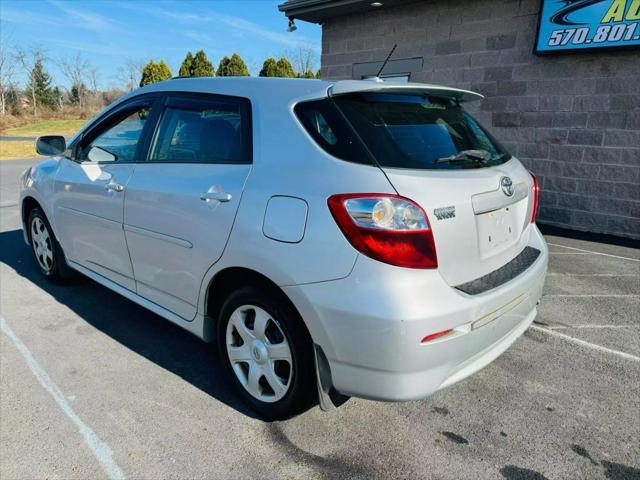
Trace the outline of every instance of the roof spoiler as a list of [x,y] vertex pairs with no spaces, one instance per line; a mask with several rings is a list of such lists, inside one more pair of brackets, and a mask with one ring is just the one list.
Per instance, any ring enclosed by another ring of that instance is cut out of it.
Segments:
[[336,82],[328,88],[328,96],[337,96],[351,93],[370,92],[378,92],[408,94],[428,94],[443,97],[452,98],[459,102],[465,102],[481,100],[485,97],[478,93],[466,90],[449,87],[435,85],[416,83],[406,83],[382,81],[376,78],[368,80],[345,80]]

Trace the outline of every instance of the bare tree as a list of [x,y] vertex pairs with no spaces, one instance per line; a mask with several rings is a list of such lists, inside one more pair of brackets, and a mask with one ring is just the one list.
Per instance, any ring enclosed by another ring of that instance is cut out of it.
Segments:
[[139,86],[139,82],[142,75],[142,70],[145,63],[143,60],[135,59],[125,59],[124,64],[119,68],[118,79],[124,85],[124,89],[129,92],[134,90]]
[[86,102],[86,84],[84,80],[89,77],[91,71],[89,62],[85,58],[79,51],[75,56],[63,57],[59,61],[59,66],[65,76],[70,84],[69,91],[76,94],[80,108],[84,109]]
[[12,85],[15,72],[15,62],[13,61],[12,46],[10,38],[7,36],[0,34],[0,115],[6,115],[6,99],[7,91]]
[[36,82],[34,76],[35,68],[38,63],[44,63],[45,57],[45,50],[39,46],[33,46],[28,49],[21,48],[16,50],[14,57],[15,61],[23,70],[28,80],[28,88],[30,91],[31,100],[33,111],[33,116],[37,115]]
[[89,82],[89,86],[90,90],[94,93],[97,93],[99,89],[99,84],[98,69],[94,67],[89,69],[88,74]]
[[297,74],[302,75],[309,71],[313,71],[317,58],[316,52],[311,48],[298,47],[297,51],[287,51],[285,56],[290,59],[294,69]]
[[58,89],[57,88],[58,95],[56,96],[56,100],[58,108],[61,109],[63,108],[64,104],[64,96],[62,91]]
[[245,62],[248,68],[252,75],[256,75],[261,71],[263,64],[263,60],[257,59],[253,56],[250,56],[245,59]]

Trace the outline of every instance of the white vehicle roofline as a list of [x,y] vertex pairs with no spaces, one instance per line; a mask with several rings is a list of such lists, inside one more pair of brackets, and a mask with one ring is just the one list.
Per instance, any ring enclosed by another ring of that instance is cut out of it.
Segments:
[[[153,84],[131,92],[126,98],[145,92],[182,90],[205,93],[217,90],[223,94],[243,96],[249,95],[254,96],[260,92],[264,92],[264,87],[268,87],[269,95],[293,98],[321,98],[359,92],[374,92],[432,94],[456,99],[460,102],[479,100],[485,97],[481,94],[467,90],[444,86],[420,83],[409,83],[382,81],[376,79],[332,81],[309,79],[274,78],[264,77],[181,77]],[[258,85],[260,90],[255,91]]]

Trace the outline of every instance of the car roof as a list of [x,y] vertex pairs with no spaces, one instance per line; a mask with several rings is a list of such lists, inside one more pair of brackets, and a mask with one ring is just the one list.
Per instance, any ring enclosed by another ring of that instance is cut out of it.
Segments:
[[284,101],[296,98],[321,98],[327,96],[327,90],[334,82],[312,79],[285,78],[265,77],[178,77],[166,81],[158,82],[135,91],[136,94],[158,91],[181,91],[205,93],[213,93],[257,99],[267,96],[271,99],[284,100]]
[[378,79],[329,81],[327,80],[267,77],[178,77],[173,79],[152,84],[131,93],[136,94],[158,91],[187,91],[205,93],[215,93],[227,95],[247,97],[254,99],[268,95],[272,100],[285,101],[304,98],[308,99],[362,92],[380,92],[430,94],[454,98],[461,102],[475,100],[483,98],[480,94],[466,90],[444,86],[418,83],[384,82]]

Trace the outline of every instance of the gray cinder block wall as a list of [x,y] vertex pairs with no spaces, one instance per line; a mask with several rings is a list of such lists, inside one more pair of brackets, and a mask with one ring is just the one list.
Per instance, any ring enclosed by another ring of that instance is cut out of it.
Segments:
[[323,78],[337,79],[352,78],[352,64],[383,60],[395,43],[399,44],[393,58],[424,57],[423,71],[411,73],[411,81],[444,84],[472,89],[486,96],[480,104],[467,107],[505,146],[539,177],[542,189],[539,222],[573,229],[640,238],[640,50],[574,53],[542,57],[533,55],[540,1],[536,0],[426,0],[406,5],[326,20],[323,26],[321,71]]

